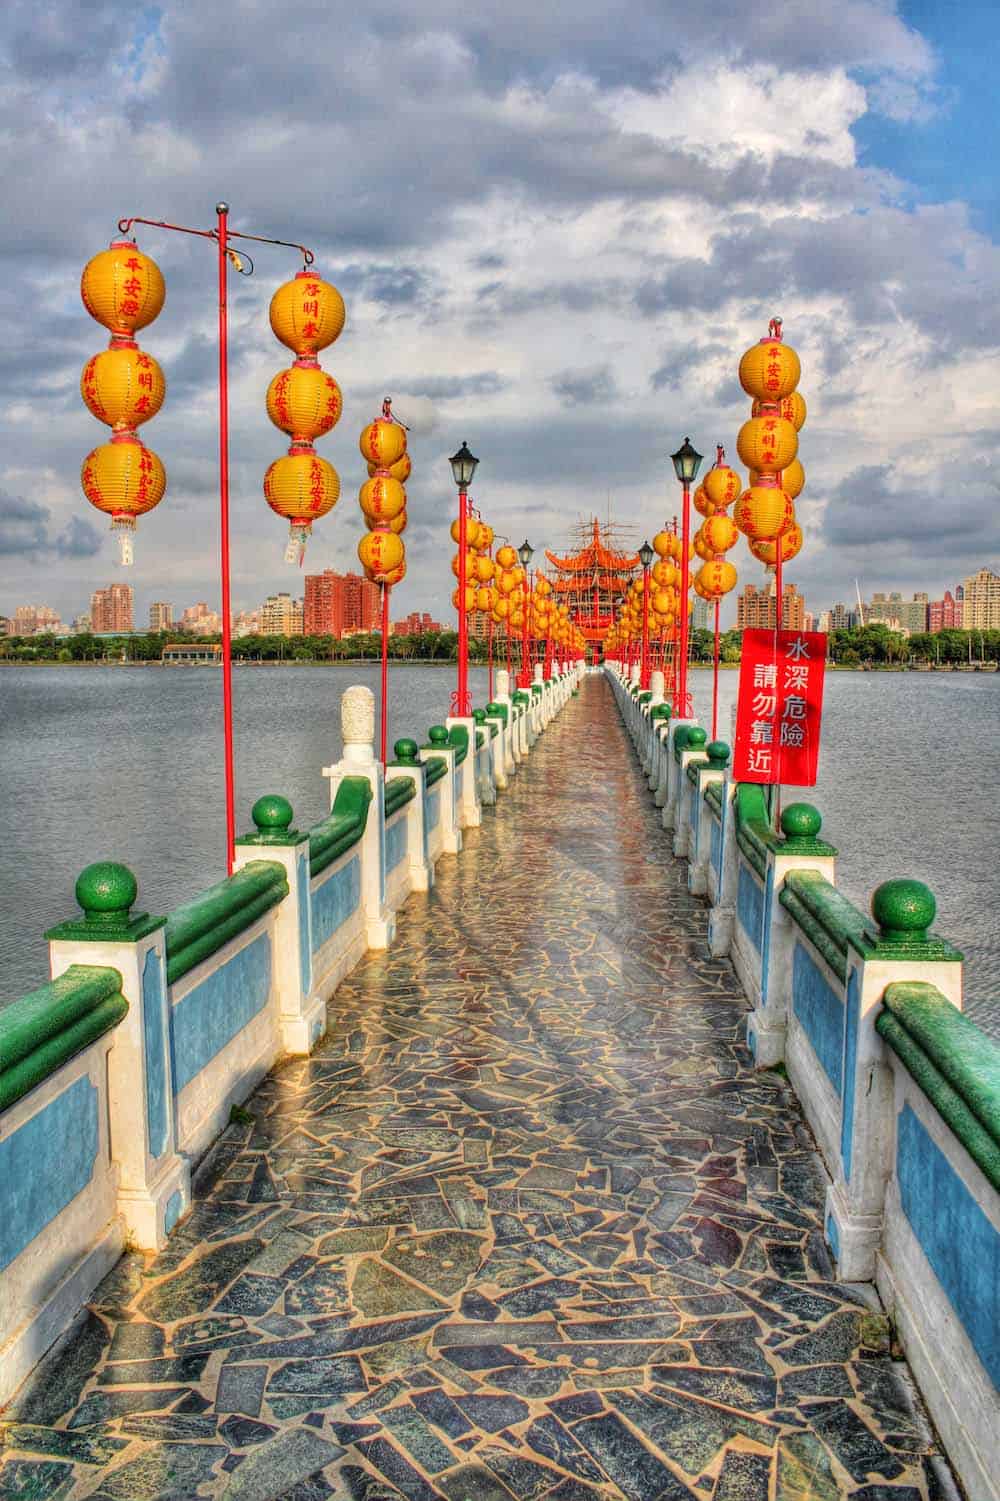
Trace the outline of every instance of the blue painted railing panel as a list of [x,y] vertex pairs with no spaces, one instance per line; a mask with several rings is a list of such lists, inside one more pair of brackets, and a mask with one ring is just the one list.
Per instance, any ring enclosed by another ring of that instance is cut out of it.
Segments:
[[793,958],[792,993],[793,1009],[808,1038],[819,1061],[838,1095],[842,1093],[843,1067],[844,1004],[801,941],[795,943]]
[[208,976],[173,1007],[172,1027],[175,1091],[179,1093],[266,1005],[271,992],[272,948],[270,933],[264,932]]
[[853,1136],[856,1068],[860,1011],[860,989],[857,968],[852,968],[849,975],[846,998],[844,1053],[844,1079],[841,1133],[841,1156],[846,1180],[850,1183],[853,1157]]
[[896,1168],[903,1211],[931,1267],[994,1385],[1000,1388],[1000,1235],[910,1106],[905,1105],[898,1120]]
[[425,827],[429,833],[437,828],[440,820],[440,794],[439,790],[433,790],[427,795],[425,809]]
[[405,809],[395,823],[391,823],[386,830],[385,845],[386,870],[387,874],[393,871],[407,853],[407,840],[408,820]]
[[312,986],[312,905],[310,898],[310,881],[308,845],[298,855],[296,865],[299,954],[301,991],[304,997],[308,995]]
[[318,952],[341,926],[356,912],[360,904],[361,882],[360,859],[356,854],[340,869],[330,876],[321,877],[321,884],[313,889],[311,898],[312,918],[312,944],[314,953]]
[[91,1181],[98,1150],[98,1092],[88,1077],[81,1077],[0,1143],[0,1183],[4,1184],[4,1213],[0,1218],[0,1269],[6,1268]]
[[722,874],[723,841],[722,832],[722,825],[713,814],[711,818],[711,862],[717,878],[717,887],[721,884]]
[[759,953],[762,947],[762,939],[764,904],[764,894],[763,889],[749,867],[740,862],[737,892],[737,915],[742,928]]
[[141,985],[142,993],[146,1106],[149,1154],[155,1159],[160,1157],[167,1146],[169,1131],[169,1117],[167,1069],[169,1024],[166,1012],[166,979],[163,957],[153,946],[147,952],[143,968]]

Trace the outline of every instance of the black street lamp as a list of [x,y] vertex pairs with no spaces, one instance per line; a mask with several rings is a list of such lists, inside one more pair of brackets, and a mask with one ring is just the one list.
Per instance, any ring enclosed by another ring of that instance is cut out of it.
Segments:
[[690,486],[696,477],[703,458],[691,444],[689,437],[685,437],[684,443],[671,457],[677,478],[683,488],[682,534],[679,665],[676,677],[676,699],[673,706],[674,714],[684,718],[691,717],[691,705],[687,690],[687,677],[689,642],[690,534]]

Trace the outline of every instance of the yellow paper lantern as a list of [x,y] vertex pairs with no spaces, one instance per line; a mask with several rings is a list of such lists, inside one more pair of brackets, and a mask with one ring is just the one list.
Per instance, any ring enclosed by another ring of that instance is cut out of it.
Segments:
[[700,527],[693,540],[692,548],[695,555],[704,561],[714,557],[714,551],[708,544],[705,537],[703,529]]
[[735,545],[739,538],[739,531],[731,517],[724,513],[720,513],[706,521],[702,528],[705,540],[711,552],[716,555],[727,551]]
[[375,530],[364,535],[358,543],[357,554],[362,566],[372,574],[379,582],[402,562],[405,556],[405,545],[396,534],[388,530]]
[[340,482],[337,472],[330,463],[313,452],[302,451],[286,455],[274,461],[266,472],[263,484],[265,498],[272,510],[291,521],[295,526],[308,525],[331,510],[339,498]]
[[737,500],[743,488],[740,476],[731,468],[723,464],[713,467],[707,474],[703,482],[704,491],[711,503],[718,509],[724,509]]
[[805,483],[805,473],[801,463],[797,458],[782,471],[779,477],[781,487],[794,501],[803,490]]
[[775,566],[778,548],[780,543],[782,561],[787,562],[799,553],[803,544],[803,535],[801,527],[793,523],[778,539],[750,542],[750,551],[757,560],[769,566]]
[[[475,580],[475,564],[478,556],[470,549],[466,551],[466,580]],[[461,555],[457,552],[452,560],[451,568],[454,576],[459,579],[461,570]]]
[[85,495],[92,505],[115,518],[135,518],[152,510],[161,500],[166,488],[165,470],[159,457],[135,438],[117,438],[92,450],[84,460],[81,471],[81,481]]
[[493,591],[488,587],[484,586],[476,589],[476,608],[481,611],[486,612],[492,610],[493,600]]
[[743,493],[736,505],[733,518],[738,528],[749,541],[771,540],[795,523],[794,505],[790,497],[780,488],[754,486]]
[[134,530],[136,518],[151,511],[161,500],[166,488],[166,474],[160,458],[133,436],[121,434],[87,454],[81,469],[81,482],[86,497],[94,507],[112,517],[112,530],[119,534],[122,564],[132,564],[131,534]]
[[313,355],[336,340],[343,328],[345,320],[345,306],[339,290],[310,270],[303,270],[274,293],[270,305],[270,323],[276,338],[299,355]]
[[[406,453],[395,463],[388,467],[388,472],[391,477],[404,484],[408,479],[412,471],[412,463],[409,454]],[[367,465],[369,476],[373,477],[381,471],[380,466],[369,461]]]
[[484,554],[480,554],[475,558],[474,570],[477,580],[482,583],[489,583],[495,576],[495,564],[493,560]]
[[292,436],[293,442],[310,442],[330,431],[339,420],[342,412],[342,396],[338,383],[315,362],[296,361],[289,369],[280,372],[271,380],[266,397],[266,407],[269,418],[277,427]]
[[134,345],[114,345],[87,360],[81,376],[80,389],[83,400],[94,416],[117,431],[133,431],[158,413],[163,403],[166,386],[163,370],[155,359]]
[[[797,432],[804,426],[807,415],[807,405],[803,396],[798,391],[794,391],[791,395],[784,397],[777,404],[777,415],[787,420],[791,421]],[[753,417],[768,414],[764,408],[773,409],[773,404],[756,400],[752,404],[751,413]]]
[[742,357],[739,367],[740,383],[747,394],[764,402],[777,402],[794,392],[801,375],[800,362],[796,352],[777,337],[769,337],[752,346]]
[[514,548],[510,544],[505,544],[498,549],[496,556],[496,561],[502,570],[512,569],[517,564],[517,554]]
[[492,608],[494,616],[498,621],[506,620],[510,613],[510,601],[502,595],[497,594]]
[[737,440],[737,448],[741,459],[748,469],[761,473],[776,474],[789,466],[796,457],[798,446],[798,438],[793,425],[782,417],[766,416],[751,419],[742,425]]
[[655,551],[661,559],[671,556],[671,546],[673,534],[665,530],[659,532],[654,536],[652,544]]
[[[406,564],[404,559],[392,569],[383,574],[378,578],[372,578],[372,582],[380,582],[387,587],[394,587],[404,580],[406,573]],[[366,569],[366,576],[370,576]]]
[[376,475],[361,486],[359,493],[359,504],[367,520],[389,522],[402,513],[406,504],[406,493],[403,484],[387,475]]
[[[407,514],[404,508],[398,515],[387,522],[388,528],[398,536],[405,532],[407,524]],[[373,522],[365,522],[370,529],[375,529],[377,524]]]
[[492,546],[494,538],[494,531],[493,527],[484,522],[479,521],[479,539],[478,544],[481,549],[488,551]]
[[716,508],[714,504],[708,496],[703,486],[699,486],[695,492],[693,498],[693,504],[696,511],[703,516],[706,517],[713,515]]
[[544,599],[551,594],[551,584],[546,577],[541,577],[537,580],[536,589],[537,594]]
[[733,564],[724,560],[715,559],[709,561],[699,570],[698,579],[707,597],[718,598],[730,592],[737,584],[737,570]]
[[111,331],[113,338],[131,339],[135,332],[151,323],[161,311],[165,298],[165,286],[162,274],[156,263],[129,240],[115,240],[107,251],[100,252],[89,260],[81,276],[81,294],[85,307],[92,317]]
[[518,582],[512,569],[506,569],[498,575],[497,584],[500,592],[505,595],[512,595],[518,587]]
[[359,447],[363,457],[379,469],[388,470],[401,459],[406,450],[406,433],[404,428],[390,418],[379,417],[363,429],[359,442]]

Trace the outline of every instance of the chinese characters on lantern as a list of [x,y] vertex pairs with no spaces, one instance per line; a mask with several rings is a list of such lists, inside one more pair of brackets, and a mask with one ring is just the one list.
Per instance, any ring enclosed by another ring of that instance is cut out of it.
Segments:
[[736,780],[756,783],[807,786],[815,785],[819,751],[826,650],[825,633],[747,629],[743,636],[733,774]]

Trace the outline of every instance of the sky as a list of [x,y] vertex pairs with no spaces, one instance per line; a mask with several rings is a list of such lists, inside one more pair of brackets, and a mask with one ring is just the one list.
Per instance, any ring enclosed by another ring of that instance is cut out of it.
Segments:
[[[211,228],[217,199],[230,202],[233,227],[307,243],[348,304],[345,333],[320,356],[343,390],[344,417],[318,447],[341,474],[341,502],[313,531],[305,571],[355,569],[364,467],[356,439],[387,393],[411,432],[406,581],[393,595],[394,619],[416,608],[450,620],[453,488],[446,457],[465,440],[481,460],[473,500],[500,535],[564,551],[578,517],[611,512],[635,545],[675,514],[679,497],[668,456],[687,434],[706,456],[721,442],[731,455],[749,404],[735,377],[740,356],[777,314],[801,359],[809,419],[799,438],[807,485],[796,506],[806,543],[787,574],[816,609],[878,589],[941,591],[1000,558],[997,347],[1000,342],[1000,200],[995,173],[1000,133],[992,98],[1000,9],[981,0],[786,0],[569,4],[305,0],[293,7],[266,0],[133,7],[93,0],[8,1],[0,14],[0,116],[4,213],[0,231],[0,614],[26,602],[51,604],[67,619],[87,608],[92,590],[123,578],[135,585],[138,624],[153,600],[218,603],[215,259],[207,242],[148,228],[137,233],[166,276],[166,307],[139,339],[167,373],[166,404],[142,434],[167,467],[167,496],[138,527],[135,567],[121,571],[107,521],[81,495],[80,462],[108,434],[81,404],[79,370],[108,338],[79,301],[79,272],[129,214]],[[299,266],[293,253],[259,246],[254,275],[231,283],[233,606],[251,607],[276,590],[302,593],[302,572],[282,562],[287,526],[263,501],[262,474],[288,443],[265,415],[266,384],[291,358],[269,331],[270,295]],[[765,577],[742,539],[732,553],[741,586]]]

